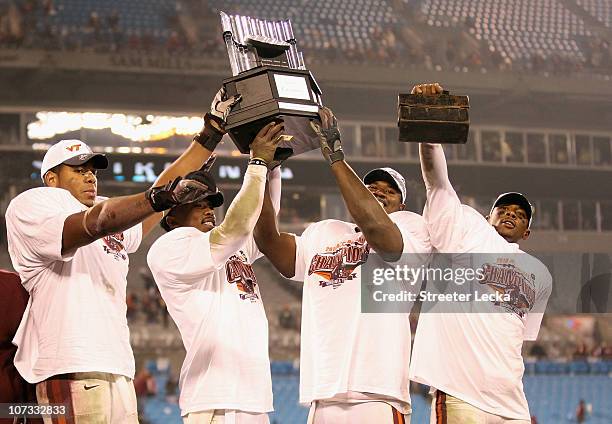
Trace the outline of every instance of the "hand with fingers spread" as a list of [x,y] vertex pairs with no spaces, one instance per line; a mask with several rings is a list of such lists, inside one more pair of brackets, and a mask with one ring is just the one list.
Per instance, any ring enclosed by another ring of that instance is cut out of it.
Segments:
[[237,104],[241,99],[240,95],[232,96],[224,100],[226,90],[222,87],[216,94],[211,104],[210,112],[204,114],[204,128],[192,139],[213,152],[225,132],[225,121],[233,106]]
[[251,150],[251,159],[258,159],[264,161],[269,169],[273,163],[276,149],[279,143],[282,139],[284,128],[284,122],[270,122],[260,130],[253,141],[250,146]]
[[344,155],[341,143],[341,135],[338,126],[337,120],[332,111],[328,108],[324,107],[319,110],[319,115],[321,119],[321,125],[314,121],[310,122],[311,127],[318,136],[322,153],[326,160],[331,164],[338,161],[344,160]]
[[442,86],[438,83],[427,83],[425,84],[421,84],[415,85],[412,89],[411,94],[433,95],[437,95],[442,94],[444,90]]

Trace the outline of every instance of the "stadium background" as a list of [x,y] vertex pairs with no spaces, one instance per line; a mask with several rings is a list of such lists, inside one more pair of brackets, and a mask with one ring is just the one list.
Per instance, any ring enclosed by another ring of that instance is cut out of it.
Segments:
[[[397,143],[396,110],[397,94],[420,82],[437,81],[455,93],[470,95],[472,124],[469,143],[463,146],[445,146],[451,178],[463,201],[485,212],[498,192],[518,189],[535,202],[534,233],[524,247],[535,252],[595,253],[587,272],[609,286],[612,264],[606,253],[612,253],[612,0],[181,0],[1,0],[0,5],[0,209],[3,215],[9,200],[23,190],[40,184],[39,166],[46,147],[61,138],[80,138],[109,156],[112,166],[100,175],[99,192],[109,197],[143,190],[188,143],[221,80],[230,74],[218,19],[218,10],[272,19],[290,18],[307,64],[323,89],[325,102],[338,116],[350,163],[361,174],[375,166],[389,165],[401,171],[409,182],[408,209],[420,212],[425,202],[416,145]],[[591,423],[612,423],[612,318],[593,305],[593,314],[547,316],[537,342],[524,344],[526,394],[537,423],[576,422],[576,406],[584,398]],[[184,352],[177,329],[167,315],[144,261],[152,235],[133,257],[128,282],[128,304],[143,422],[158,423],[179,422],[176,382]],[[270,324],[270,341],[276,410],[270,421],[277,423],[305,423],[306,409],[297,405],[301,285],[282,280],[264,259],[255,266]],[[349,219],[329,169],[316,151],[290,160],[285,166],[281,219],[282,228],[299,234],[308,223],[330,217]],[[241,182],[246,163],[228,139],[218,147],[217,177],[230,200]],[[413,423],[427,423],[428,407],[424,387],[413,387]],[[6,231],[0,231],[0,268],[12,269],[6,247]]]

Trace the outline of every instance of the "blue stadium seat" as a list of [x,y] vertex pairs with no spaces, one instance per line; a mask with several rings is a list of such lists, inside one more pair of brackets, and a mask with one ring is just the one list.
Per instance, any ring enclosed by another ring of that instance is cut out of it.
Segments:
[[570,373],[575,374],[585,374],[589,372],[589,364],[585,361],[573,361],[569,363],[569,369]]
[[[526,375],[523,379],[524,388],[531,412],[542,424],[572,422],[575,409],[580,399],[591,405],[593,412],[586,423],[590,424],[610,424],[612,420],[612,403],[609,398],[612,391],[612,378],[606,375],[554,375],[549,372],[568,371],[573,365],[559,367],[558,362],[542,361],[536,368],[543,366],[549,375]],[[308,409],[298,404],[299,388],[299,378],[297,374],[285,373],[279,374],[273,373],[274,411],[270,416],[270,423],[275,424],[306,424]],[[165,401],[164,394],[161,390],[156,396],[147,400],[144,406],[145,418],[152,424],[182,424],[178,405]],[[411,395],[413,412],[412,423],[425,423],[429,421],[430,402],[417,392]],[[166,385],[163,376],[158,375],[156,379],[158,388]],[[278,368],[284,371],[288,368],[284,365]],[[599,364],[608,364],[600,361]]]
[[568,368],[567,363],[561,362],[549,361],[544,360],[536,362],[535,367],[535,374],[563,374],[567,372]]
[[612,369],[611,364],[612,366],[612,362],[608,361],[596,361],[590,363],[590,370],[591,374],[608,374]]

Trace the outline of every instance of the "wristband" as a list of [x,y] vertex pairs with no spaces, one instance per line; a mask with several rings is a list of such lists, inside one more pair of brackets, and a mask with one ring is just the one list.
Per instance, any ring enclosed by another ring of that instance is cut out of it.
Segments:
[[253,158],[249,160],[248,164],[251,165],[261,165],[266,167],[267,169],[268,165],[263,159],[257,158]]
[[204,118],[205,123],[204,127],[201,132],[194,136],[193,140],[209,150],[213,151],[221,140],[223,136],[223,133],[217,130],[208,120],[214,120],[218,122],[218,118],[215,117],[209,113],[207,113]]

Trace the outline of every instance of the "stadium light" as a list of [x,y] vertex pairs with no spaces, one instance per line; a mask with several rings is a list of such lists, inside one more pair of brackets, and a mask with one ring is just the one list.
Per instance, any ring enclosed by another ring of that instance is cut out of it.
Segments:
[[116,114],[89,112],[76,113],[70,112],[54,112],[42,111],[36,113],[37,121],[32,122],[27,125],[27,135],[30,140],[43,140],[52,138],[56,135],[79,130],[84,128],[99,130],[108,128],[112,133],[133,141],[140,142],[162,140],[175,135],[191,135],[197,133],[203,127],[203,118],[195,116],[162,116],[150,115],[146,116],[147,123],[143,123],[143,119],[139,116],[135,115]]

